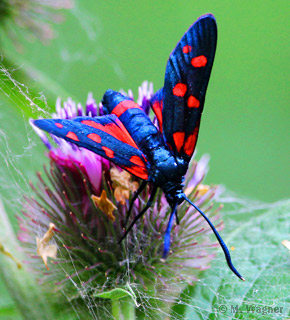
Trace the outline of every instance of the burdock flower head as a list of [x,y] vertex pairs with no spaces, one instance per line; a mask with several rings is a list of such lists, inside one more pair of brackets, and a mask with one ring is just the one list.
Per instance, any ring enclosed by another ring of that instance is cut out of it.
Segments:
[[[19,238],[23,243],[30,258],[28,260],[32,269],[42,274],[41,279],[60,289],[66,289],[71,297],[82,296],[83,293],[97,295],[116,288],[125,288],[127,284],[162,295],[169,291],[164,290],[167,286],[179,288],[181,282],[190,283],[196,281],[199,271],[209,267],[209,263],[214,256],[213,249],[218,244],[210,240],[209,226],[194,208],[184,202],[178,209],[180,224],[173,226],[170,251],[166,260],[162,259],[163,240],[171,209],[161,191],[157,195],[151,208],[135,225],[122,242],[118,243],[124,233],[126,216],[132,196],[142,181],[90,151],[76,146],[54,136],[48,137],[41,130],[34,128],[48,149],[49,167],[44,166],[45,175],[38,173],[38,181],[36,185],[31,184],[35,196],[30,198],[26,197],[23,206],[23,217],[19,217],[20,229]],[[203,185],[202,181],[208,169],[208,157],[204,156],[199,162],[193,161],[187,174],[185,184],[185,194],[209,216],[219,230],[222,226],[218,213],[221,207],[213,202],[217,192],[217,187]],[[85,108],[71,100],[64,102],[57,101],[56,112],[53,117],[68,119],[78,116],[95,116],[103,114],[102,105],[97,105],[90,93]],[[138,102],[145,112],[149,115],[149,100],[153,94],[152,84],[144,82],[139,89]],[[147,186],[133,204],[131,220],[139,213],[147,202],[153,186]],[[133,99],[132,91],[127,94]]]

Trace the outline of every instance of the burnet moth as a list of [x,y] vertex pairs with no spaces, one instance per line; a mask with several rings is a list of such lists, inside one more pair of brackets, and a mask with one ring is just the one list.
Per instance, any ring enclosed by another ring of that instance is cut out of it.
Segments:
[[152,192],[146,205],[129,226],[120,241],[124,238],[136,222],[150,207],[158,188],[162,189],[172,210],[170,216],[164,238],[164,247],[163,258],[166,258],[170,248],[170,235],[174,220],[178,222],[177,207],[185,200],[199,212],[211,227],[224,252],[228,266],[240,279],[244,280],[232,263],[229,251],[215,227],[207,217],[195,204],[190,201],[184,193],[182,183],[196,145],[206,92],[214,59],[217,39],[217,28],[215,19],[212,14],[207,14],[200,17],[188,30],[181,39],[171,54],[167,63],[165,74],[164,87],[157,91],[151,100],[151,106],[159,123],[159,130],[136,102],[118,92],[111,90],[106,90],[102,102],[105,116],[91,117],[78,117],[69,120],[61,119],[41,119],[32,121],[35,126],[81,147],[88,149],[105,158],[144,181],[134,195],[127,214],[128,219],[134,202],[148,183],[153,185]]

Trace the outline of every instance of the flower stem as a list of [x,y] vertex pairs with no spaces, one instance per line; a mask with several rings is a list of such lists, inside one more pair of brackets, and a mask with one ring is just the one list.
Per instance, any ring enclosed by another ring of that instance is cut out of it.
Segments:
[[132,299],[128,297],[129,298],[124,298],[116,300],[112,300],[112,313],[113,319],[120,320],[134,320],[136,319],[135,312],[135,305]]
[[[0,256],[0,279],[2,279],[20,311],[25,319],[36,320],[40,319],[47,320],[52,319],[52,316],[49,303],[46,301],[44,296],[32,277],[31,277],[30,273],[25,270],[24,266],[20,264],[19,260],[22,260],[17,250],[18,244],[14,233],[1,201],[0,199],[0,231],[1,229],[0,238],[1,249]],[[17,254],[17,258],[13,257],[16,252]]]

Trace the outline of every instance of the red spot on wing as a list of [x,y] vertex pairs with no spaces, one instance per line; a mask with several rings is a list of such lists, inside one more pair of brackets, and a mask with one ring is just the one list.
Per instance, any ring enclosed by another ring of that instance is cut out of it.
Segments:
[[152,108],[156,116],[158,121],[159,127],[160,132],[162,133],[163,129],[162,120],[162,113],[163,105],[163,101],[155,101],[152,106]]
[[130,167],[126,167],[127,170],[131,173],[142,179],[147,180],[148,178],[148,174],[146,168],[137,166],[134,166]]
[[198,135],[199,127],[199,123],[195,128],[193,133],[187,137],[187,138],[184,145],[183,149],[185,153],[189,156],[191,156],[193,154],[195,147]]
[[101,143],[101,138],[98,134],[92,133],[91,133],[87,135],[88,138],[98,143]]
[[173,89],[173,94],[176,96],[183,97],[185,94],[187,90],[187,88],[186,84],[180,83],[178,83],[178,85],[177,83]]
[[181,149],[183,145],[184,141],[185,133],[183,132],[175,132],[174,134],[173,132],[173,137],[177,151],[180,152]]
[[55,125],[59,128],[63,128],[63,124],[56,122],[55,121]]
[[137,145],[136,144],[122,123],[118,119],[118,123],[116,124],[112,122],[105,125],[103,125],[92,120],[82,120],[81,123],[92,127],[100,130],[109,134],[120,141],[121,141],[132,146],[133,147],[138,149]]
[[142,110],[138,104],[131,100],[125,100],[121,102],[112,110],[112,112],[110,113],[117,115],[115,116],[120,117],[123,113],[129,109],[131,109],[136,108]]
[[66,137],[71,139],[75,141],[79,141],[78,137],[77,136],[74,132],[69,131],[66,135]]
[[189,45],[185,45],[182,50],[183,50],[183,53],[188,54],[190,51],[191,53],[192,47]]
[[198,99],[191,95],[188,99],[187,104],[189,108],[198,108],[200,105],[200,101]]
[[191,63],[193,67],[202,67],[206,66],[207,62],[207,58],[203,55],[199,56],[192,58]]
[[140,157],[134,155],[134,157],[133,155],[130,159],[130,163],[131,162],[139,166],[144,167],[144,163]]
[[114,158],[114,151],[108,148],[109,147],[102,146],[102,148],[105,152],[106,156],[110,158]]
[[[131,173],[141,178],[142,179],[147,180],[148,178],[148,173],[144,163],[140,157],[134,155],[130,158],[130,162],[131,162],[137,165],[137,166],[126,167],[127,170]],[[146,161],[147,161],[145,157],[143,156]]]

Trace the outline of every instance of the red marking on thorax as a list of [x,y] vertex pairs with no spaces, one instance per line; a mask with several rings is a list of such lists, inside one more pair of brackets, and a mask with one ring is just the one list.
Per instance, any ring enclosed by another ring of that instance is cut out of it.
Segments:
[[120,117],[123,113],[129,109],[133,109],[136,108],[142,110],[138,104],[131,100],[125,100],[121,102],[112,110],[112,112],[110,113],[117,115],[115,116]]
[[173,137],[177,151],[180,152],[181,149],[183,145],[184,141],[185,133],[183,132],[175,132],[174,134],[173,132]]
[[181,83],[177,83],[173,89],[173,93],[176,97],[177,96],[183,97],[185,94],[187,90],[187,88],[186,84]]
[[59,128],[63,128],[63,124],[56,122],[55,121],[55,125]]
[[203,55],[195,57],[191,60],[191,62],[192,66],[195,67],[202,67],[206,66],[207,62],[207,58]]
[[75,141],[79,141],[78,137],[77,136],[74,132],[69,131],[66,135],[66,137],[71,139]]
[[103,125],[92,120],[82,120],[81,123],[95,128],[100,130],[109,134],[115,138],[123,142],[132,146],[133,147],[138,149],[137,145],[136,144],[122,123],[118,120],[118,124],[112,123],[108,123],[110,124]]
[[193,96],[191,95],[188,99],[187,104],[189,108],[198,108],[200,105],[200,101]]
[[191,156],[193,154],[195,147],[197,139],[199,128],[199,124],[196,126],[193,133],[187,137],[186,141],[183,148],[184,152],[189,156]]
[[88,138],[98,143],[101,143],[101,138],[98,134],[94,133],[91,133],[87,135]]
[[114,158],[114,151],[108,148],[109,147],[102,146],[102,148],[105,152],[106,156],[110,158]]
[[163,101],[159,102],[160,101],[155,101],[152,106],[152,108],[157,118],[159,125],[159,129],[162,134],[163,129],[162,122],[162,113],[163,105]]
[[191,53],[192,47],[189,45],[185,45],[182,50],[183,50],[183,53],[188,54],[190,51]]

